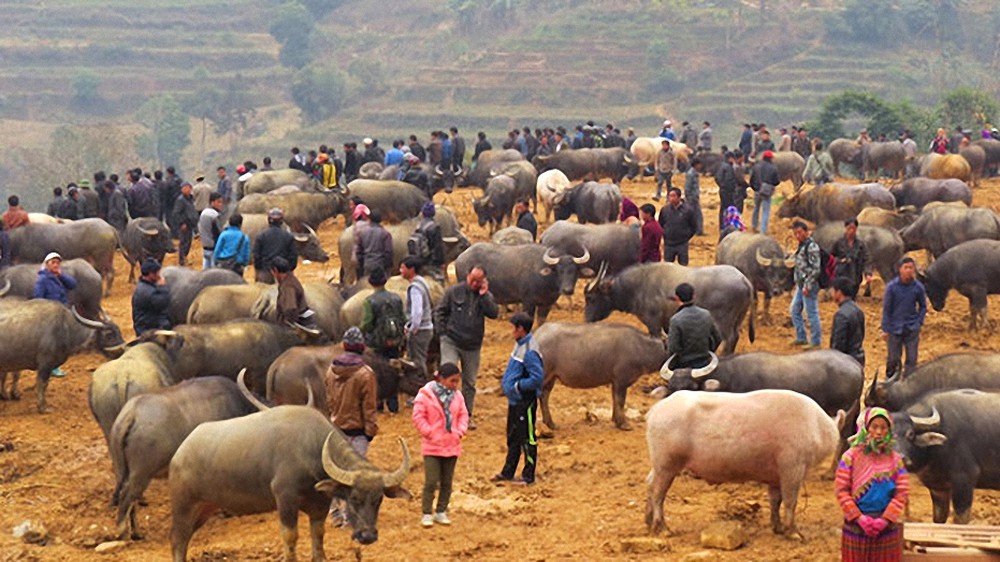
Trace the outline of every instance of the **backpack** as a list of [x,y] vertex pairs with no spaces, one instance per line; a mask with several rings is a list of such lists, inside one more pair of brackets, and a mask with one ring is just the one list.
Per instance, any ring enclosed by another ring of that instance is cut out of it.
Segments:
[[820,274],[818,280],[818,284],[821,289],[826,289],[830,288],[832,280],[835,276],[837,261],[835,257],[821,247],[819,247],[820,257]]
[[431,250],[429,240],[421,225],[410,236],[407,242],[407,250],[409,255],[417,257],[426,263],[431,256]]
[[371,303],[374,319],[374,326],[370,335],[370,346],[377,351],[395,350],[402,350],[404,343],[406,320],[401,300],[395,294],[381,291],[373,295]]

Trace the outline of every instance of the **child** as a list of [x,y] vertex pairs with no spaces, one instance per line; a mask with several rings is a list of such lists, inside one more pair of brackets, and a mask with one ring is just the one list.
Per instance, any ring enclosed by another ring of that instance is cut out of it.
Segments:
[[[422,453],[424,457],[425,481],[422,497],[422,527],[431,527],[435,523],[449,526],[451,522],[446,513],[451,493],[455,467],[461,451],[461,441],[469,429],[469,416],[462,393],[456,391],[461,383],[461,372],[454,363],[443,363],[434,376],[434,380],[422,387],[414,400],[412,419],[422,438]],[[431,516],[435,492],[440,487],[436,512]]]

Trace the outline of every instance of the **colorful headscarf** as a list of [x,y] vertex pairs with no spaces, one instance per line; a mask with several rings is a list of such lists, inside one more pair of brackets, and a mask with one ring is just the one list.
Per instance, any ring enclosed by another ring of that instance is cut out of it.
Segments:
[[[859,416],[857,422],[857,433],[849,438],[850,446],[864,445],[864,450],[866,454],[877,453],[884,453],[890,451],[894,443],[892,430],[893,426],[892,418],[886,409],[879,407],[870,407],[865,410]],[[889,430],[885,437],[877,440],[870,436],[867,428],[876,417],[881,417],[886,420],[889,426]]]
[[732,226],[736,231],[744,231],[746,226],[742,223],[741,216],[738,210],[734,205],[727,207],[722,229]]

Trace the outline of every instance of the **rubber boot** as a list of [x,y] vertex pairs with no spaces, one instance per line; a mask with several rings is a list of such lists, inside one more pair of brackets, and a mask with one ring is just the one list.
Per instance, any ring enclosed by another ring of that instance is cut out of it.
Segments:
[[36,386],[38,402],[37,407],[38,413],[43,414],[48,413],[52,410],[48,408],[46,400],[46,389],[48,384],[47,380],[40,379],[36,382]]

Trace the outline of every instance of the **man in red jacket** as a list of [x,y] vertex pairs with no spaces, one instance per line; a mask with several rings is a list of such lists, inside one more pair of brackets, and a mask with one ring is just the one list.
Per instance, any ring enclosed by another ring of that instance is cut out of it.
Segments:
[[660,247],[663,236],[663,230],[655,218],[656,208],[651,204],[647,203],[640,207],[640,217],[642,221],[639,263],[657,262],[661,261]]

